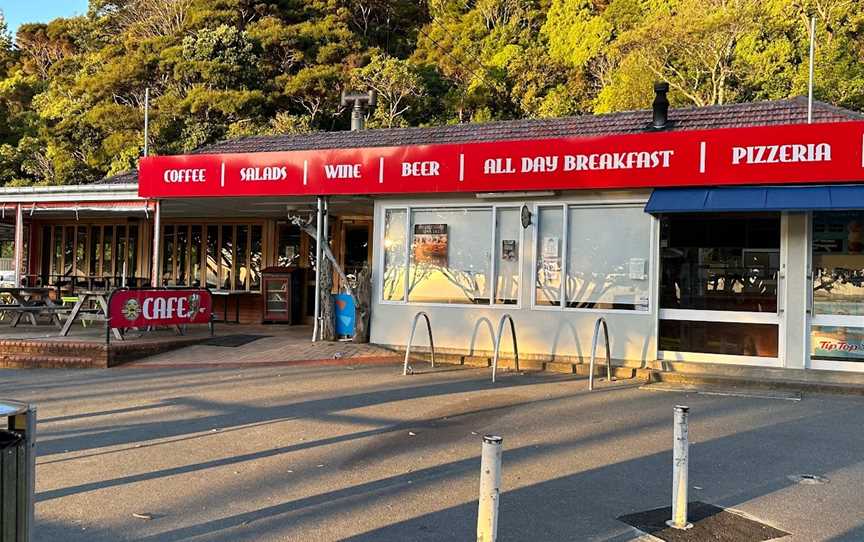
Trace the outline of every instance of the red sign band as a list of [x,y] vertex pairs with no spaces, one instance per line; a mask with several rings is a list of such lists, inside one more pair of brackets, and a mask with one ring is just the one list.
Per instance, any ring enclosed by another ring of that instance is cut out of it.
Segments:
[[598,137],[310,151],[146,157],[141,160],[139,195],[151,198],[243,196],[281,196],[513,191],[530,190],[632,188],[751,184],[855,182],[864,179],[864,122],[852,122],[652,133]]

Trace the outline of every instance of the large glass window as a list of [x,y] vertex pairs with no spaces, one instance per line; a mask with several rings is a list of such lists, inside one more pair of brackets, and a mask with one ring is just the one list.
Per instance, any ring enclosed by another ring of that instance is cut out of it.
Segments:
[[[649,294],[648,265],[650,252],[651,218],[640,208],[601,208],[571,207],[568,211],[566,286],[566,307],[636,310],[648,311]],[[614,227],[604,227],[604,224],[614,224]]]
[[519,208],[497,208],[496,212],[495,265],[495,304],[517,304],[519,296],[520,280],[520,254],[521,248],[520,243],[522,230]]
[[287,222],[277,222],[278,251],[277,255],[278,261],[278,265],[282,267],[299,266],[301,253],[301,235],[299,227]]
[[661,217],[660,255],[661,259],[659,345],[660,350],[668,351],[775,358],[779,356],[779,326],[776,314],[778,282],[781,256],[781,217],[777,214],[724,214],[674,215]]
[[138,224],[108,225],[80,223],[76,225],[61,225],[47,226],[43,228],[43,245],[42,276],[45,284],[68,283],[74,281],[79,285],[88,285],[96,288],[121,285],[124,272],[127,285],[133,285],[132,279],[137,276],[138,252]]
[[712,215],[670,215],[662,218],[660,243],[661,259],[660,308],[758,312],[777,312],[777,281],[780,262],[780,216]]
[[539,207],[537,214],[537,240],[535,249],[536,259],[536,270],[535,303],[539,305],[560,306],[561,302],[561,289],[563,268],[562,263],[563,248],[562,244],[564,212],[562,205],[553,207]]
[[813,306],[815,314],[826,314],[864,316],[864,212],[813,213]]
[[[386,209],[383,245],[384,265],[382,283],[382,300],[452,304],[491,304],[495,297],[495,303],[513,304],[518,302],[521,229],[517,207],[482,207]],[[492,280],[493,266],[496,280]]]
[[164,282],[169,285],[192,286],[203,284],[213,289],[260,291],[263,254],[263,228],[261,224],[240,223],[236,224],[187,224],[165,225],[163,236],[163,258]]
[[456,303],[489,303],[492,221],[491,209],[464,208],[460,209],[418,209],[411,212],[411,242],[408,302]]
[[812,359],[847,362],[864,362],[864,211],[842,212],[814,212],[813,217],[812,243],[813,307],[813,323],[810,342]]
[[537,224],[535,303],[540,306],[563,306],[567,308],[647,311],[650,288],[648,277],[651,245],[651,218],[639,207],[557,206],[542,206],[538,209]]
[[383,246],[384,254],[384,265],[382,285],[382,298],[387,301],[404,300],[405,296],[405,282],[407,259],[407,237],[406,232],[407,210],[403,209],[387,209],[385,213],[384,236]]

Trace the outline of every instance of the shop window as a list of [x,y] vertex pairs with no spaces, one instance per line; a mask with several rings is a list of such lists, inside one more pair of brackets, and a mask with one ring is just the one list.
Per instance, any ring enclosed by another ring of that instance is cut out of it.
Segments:
[[495,304],[518,304],[520,289],[520,264],[521,238],[522,228],[519,208],[496,208],[495,266]]
[[190,243],[189,247],[190,273],[190,286],[198,287],[201,283],[201,252],[203,247],[202,230],[202,225],[192,225],[190,228]]
[[561,304],[562,260],[563,206],[554,207],[539,207],[537,214],[536,267],[535,303],[538,305],[557,306]]
[[736,355],[776,358],[778,354],[778,326],[774,324],[764,324],[678,320],[665,320],[661,319],[659,323],[659,349],[663,351],[696,352],[713,354]]
[[660,245],[661,262],[660,305],[662,309],[683,309],[758,312],[777,312],[777,280],[780,262],[780,216],[714,215],[671,215],[662,217]]
[[[579,309],[628,310],[647,311],[650,291],[649,270],[651,242],[651,218],[639,207],[609,207],[563,206],[540,206],[537,215],[537,245],[535,253],[535,304],[539,306],[561,306]],[[615,224],[614,228],[600,227],[605,223]]]
[[[105,226],[103,230],[103,240],[102,263],[103,275],[113,275],[114,273],[113,259],[114,251],[113,249],[114,245],[114,226]],[[172,233],[172,240],[173,238],[173,231]]]
[[810,340],[812,359],[846,362],[864,362],[864,212],[849,211],[842,212],[813,213],[812,250],[812,276],[813,323]]
[[465,304],[517,304],[519,296],[521,226],[518,207],[484,207],[385,209],[383,249],[382,299],[386,301],[405,301],[419,303]]
[[203,284],[212,289],[260,291],[261,266],[263,259],[263,227],[259,224],[242,224],[188,224],[166,225],[163,236],[163,282],[168,285],[187,286],[198,286]]
[[[641,208],[605,208],[569,207],[568,213],[566,284],[566,307],[648,311],[649,294],[648,268],[650,251],[651,219]],[[615,224],[613,228],[601,227],[602,224]]]
[[813,305],[815,314],[825,314],[859,316],[864,316],[864,213],[856,212],[834,212],[830,213],[814,213],[813,222]]
[[263,228],[259,225],[251,225],[251,242],[249,260],[249,272],[250,276],[249,283],[250,290],[261,290],[261,275],[263,255],[262,247],[263,239]]
[[122,225],[79,224],[75,226],[67,225],[43,226],[42,281],[46,284],[70,284],[98,288],[121,285],[125,276],[127,285],[134,285],[138,260],[138,224]]
[[408,302],[446,303],[451,304],[489,304],[492,221],[491,209],[464,208],[460,209],[412,209],[411,220],[411,244],[409,253]]
[[277,224],[278,238],[278,265],[282,267],[298,267],[300,264],[301,248],[301,236],[299,227],[287,222],[280,222]]
[[164,227],[163,245],[163,257],[162,261],[163,267],[163,284],[172,286],[176,285],[175,253],[176,227],[172,225]]
[[389,209],[385,211],[384,238],[383,244],[384,258],[382,289],[382,298],[387,301],[400,301],[405,299],[405,283],[407,260],[407,237],[406,233],[407,211],[403,209]]
[[232,225],[222,225],[221,230],[220,263],[220,289],[230,290],[232,285],[234,258],[234,233],[235,227]]
[[206,287],[213,289],[217,288],[219,280],[219,248],[220,244],[219,233],[219,227],[215,225],[208,225],[206,228],[207,235],[206,240],[206,264],[205,279]]

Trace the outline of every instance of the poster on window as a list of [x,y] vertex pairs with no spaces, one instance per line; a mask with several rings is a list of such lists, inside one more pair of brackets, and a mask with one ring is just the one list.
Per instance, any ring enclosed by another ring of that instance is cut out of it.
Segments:
[[415,224],[413,235],[413,255],[415,263],[420,263],[443,267],[447,267],[448,263],[448,236],[446,224]]
[[517,240],[502,240],[501,257],[503,261],[509,262],[513,262],[517,261],[518,257],[517,250]]
[[864,329],[858,328],[823,326],[813,326],[811,334],[811,342],[812,354],[813,358],[851,362],[864,362]]
[[561,261],[559,253],[560,242],[558,237],[550,237],[543,237],[541,243],[542,265],[542,269],[547,273],[558,273],[561,269]]

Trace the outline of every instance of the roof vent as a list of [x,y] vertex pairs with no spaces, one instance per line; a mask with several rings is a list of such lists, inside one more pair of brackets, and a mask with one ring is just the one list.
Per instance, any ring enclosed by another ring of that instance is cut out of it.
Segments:
[[666,128],[668,123],[668,118],[669,102],[666,96],[670,85],[666,82],[657,82],[654,84],[655,98],[652,105],[653,111],[653,118],[651,128],[655,130],[661,130]]

